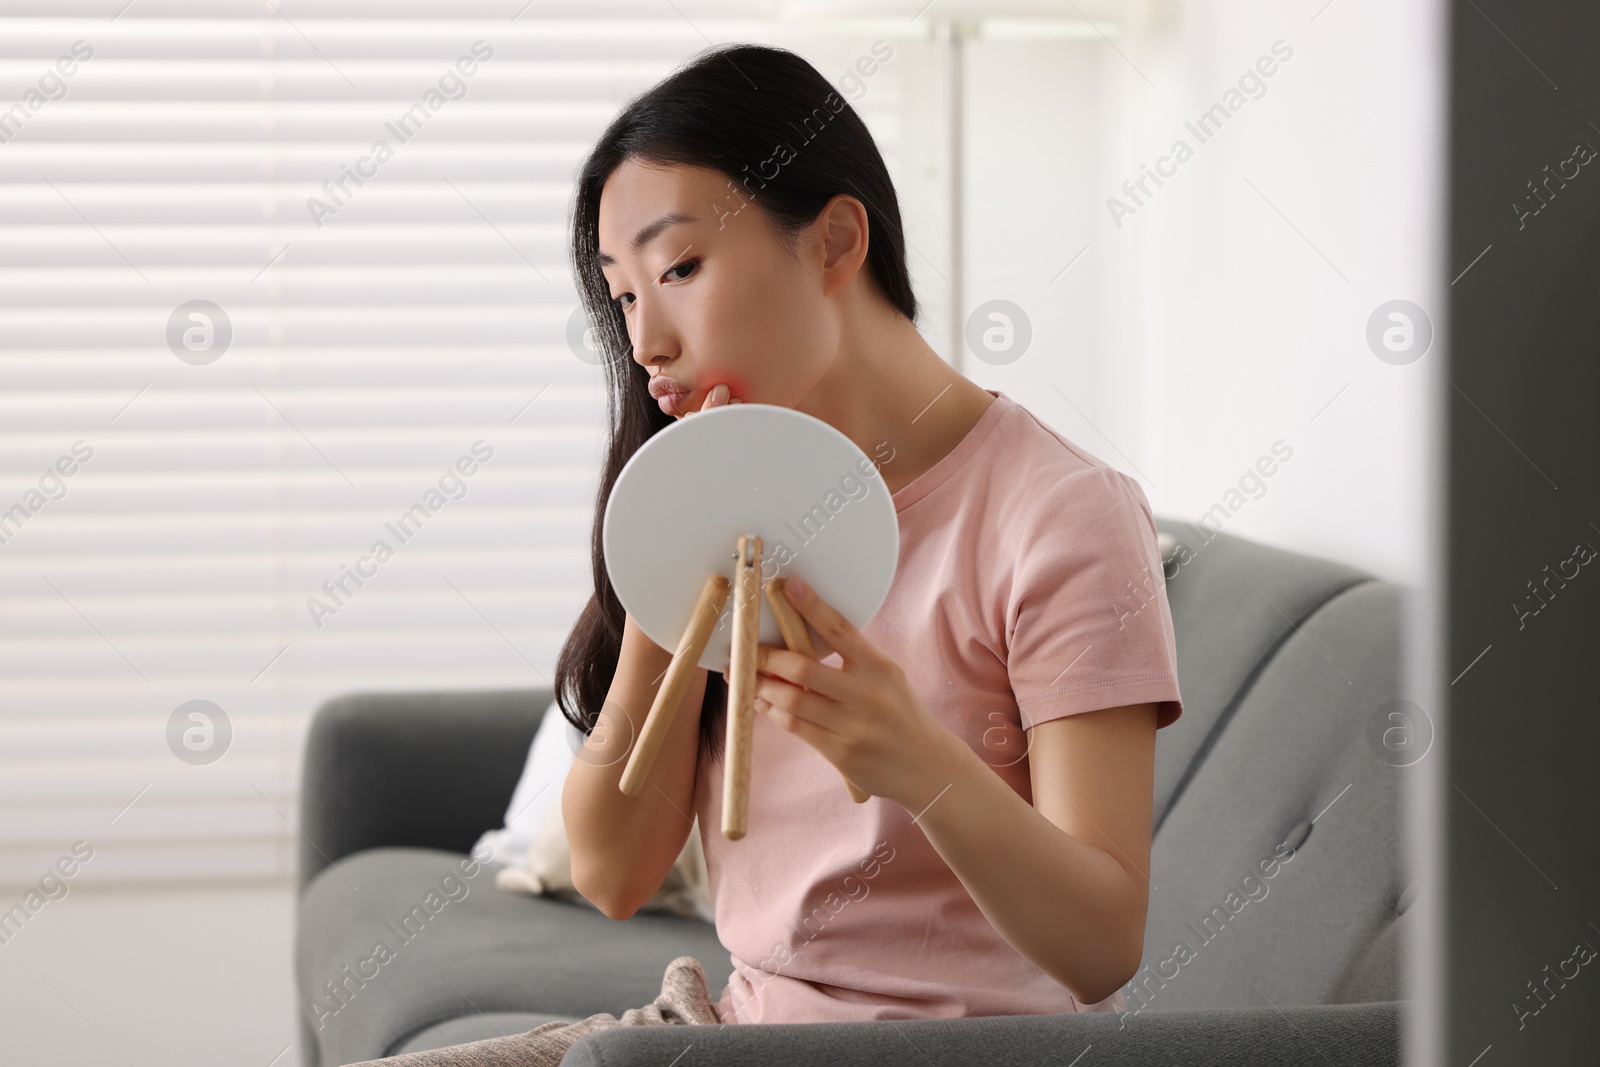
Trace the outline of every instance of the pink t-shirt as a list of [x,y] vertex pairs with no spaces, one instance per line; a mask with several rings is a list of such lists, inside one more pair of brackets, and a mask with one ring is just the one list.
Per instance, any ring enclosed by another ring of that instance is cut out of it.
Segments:
[[[965,740],[1022,798],[1032,802],[1025,727],[1098,708],[1159,701],[1159,727],[1181,715],[1173,632],[1151,510],[1139,484],[1081,449],[1001,392],[957,447],[893,496],[901,548],[888,598],[862,632],[901,663],[915,692],[946,727]],[[754,721],[748,831],[734,842],[721,834],[723,763],[701,763],[694,793],[719,938],[735,968],[716,1006],[724,1023],[822,1022],[1126,1010],[1121,991],[1095,1005],[1083,1004],[1000,936],[903,806],[879,797],[855,804],[838,770],[806,742],[759,714]]]

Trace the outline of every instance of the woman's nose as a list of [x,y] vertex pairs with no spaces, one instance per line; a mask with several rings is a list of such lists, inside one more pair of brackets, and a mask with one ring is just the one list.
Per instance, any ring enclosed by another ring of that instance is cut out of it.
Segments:
[[671,360],[678,354],[675,337],[666,318],[650,303],[642,299],[636,299],[633,317],[635,359],[647,368],[659,363]]

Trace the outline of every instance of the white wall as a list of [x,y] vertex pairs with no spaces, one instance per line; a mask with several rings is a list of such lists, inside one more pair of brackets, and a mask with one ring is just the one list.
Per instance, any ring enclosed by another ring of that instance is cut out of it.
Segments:
[[[1240,504],[1221,524],[1227,532],[1355,564],[1389,580],[1416,583],[1424,574],[1433,400],[1443,344],[1408,366],[1381,362],[1365,343],[1367,320],[1378,304],[1404,297],[1440,320],[1448,274],[1438,259],[1442,48],[1432,3],[1399,8],[1365,0],[1187,5],[1115,37],[1116,51],[1099,41],[977,42],[969,47],[967,308],[999,296],[1021,305],[1034,325],[1032,348],[1014,364],[993,367],[968,355],[962,369],[985,386],[1002,389],[1098,456],[1140,479],[1156,513],[1193,521],[1220,502]],[[1280,39],[1292,53],[1204,144],[1187,128]],[[1120,189],[1181,140],[1195,152],[1138,206]],[[1242,475],[1280,439],[1294,452],[1254,493],[1227,497]],[[1115,195],[1136,208],[1117,225],[1106,204]],[[1069,271],[1050,281],[1087,244],[1088,249]]]

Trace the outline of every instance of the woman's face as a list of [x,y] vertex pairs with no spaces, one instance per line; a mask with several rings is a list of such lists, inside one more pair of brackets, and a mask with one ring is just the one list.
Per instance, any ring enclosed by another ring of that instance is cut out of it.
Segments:
[[670,378],[687,392],[661,399],[663,410],[676,417],[699,410],[716,384],[727,383],[731,399],[794,407],[827,371],[837,350],[838,326],[834,309],[824,296],[821,253],[817,235],[807,230],[794,254],[784,246],[744,186],[716,170],[680,165],[664,166],[629,160],[618,166],[602,187],[598,223],[599,260],[613,300],[621,307],[635,359],[655,376]]

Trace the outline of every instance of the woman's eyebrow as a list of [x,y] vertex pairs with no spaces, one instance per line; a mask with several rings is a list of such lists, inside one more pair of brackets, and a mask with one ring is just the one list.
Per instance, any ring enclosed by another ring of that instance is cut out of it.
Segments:
[[[699,221],[698,217],[680,213],[673,211],[663,215],[641,228],[630,243],[631,252],[637,253],[648,243],[671,226],[681,223]],[[595,258],[600,267],[615,263],[614,258],[603,251],[597,251]]]

